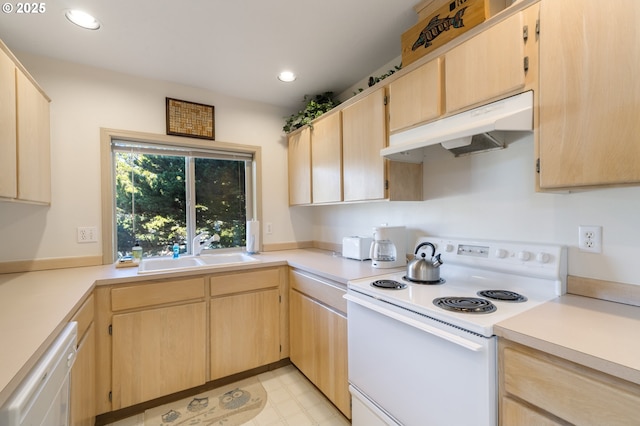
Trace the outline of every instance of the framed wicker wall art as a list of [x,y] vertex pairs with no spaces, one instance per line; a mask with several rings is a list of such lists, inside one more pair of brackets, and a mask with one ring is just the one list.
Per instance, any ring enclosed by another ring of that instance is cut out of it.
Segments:
[[166,131],[167,135],[175,135],[214,140],[215,136],[214,106],[190,102],[166,97]]

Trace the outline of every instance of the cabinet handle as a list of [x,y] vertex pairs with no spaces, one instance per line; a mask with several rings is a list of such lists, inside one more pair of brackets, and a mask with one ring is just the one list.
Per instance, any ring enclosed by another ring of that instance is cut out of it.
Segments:
[[523,26],[523,40],[526,42],[528,39],[528,25],[524,25],[526,26]]

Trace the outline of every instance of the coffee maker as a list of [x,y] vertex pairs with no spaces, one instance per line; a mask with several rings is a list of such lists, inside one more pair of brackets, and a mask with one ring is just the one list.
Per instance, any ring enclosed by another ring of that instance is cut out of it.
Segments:
[[393,268],[406,266],[406,228],[403,226],[392,226],[382,225],[373,228],[373,240],[370,250],[370,256],[372,260],[372,266],[376,268]]

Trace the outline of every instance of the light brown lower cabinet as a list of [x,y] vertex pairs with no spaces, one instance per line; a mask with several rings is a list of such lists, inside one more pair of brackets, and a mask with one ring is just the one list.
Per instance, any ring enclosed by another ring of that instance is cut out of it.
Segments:
[[113,288],[110,295],[113,314],[111,320],[111,409],[116,410],[201,385],[206,382],[207,358],[207,313],[205,297],[205,282],[203,277],[178,280],[168,280]]
[[640,407],[640,386],[552,355],[503,339],[499,339],[499,352],[500,424],[506,426],[531,425],[625,425],[638,424],[638,407]]
[[115,410],[204,384],[206,380],[206,312],[205,301],[182,305],[152,309],[116,315],[113,316],[113,378],[112,403]]
[[256,271],[215,276],[210,278],[210,290],[212,297],[210,301],[210,326],[211,380],[224,377],[278,361],[281,357],[280,334],[280,267]]
[[347,329],[346,302],[342,297],[344,290],[320,279],[291,270],[290,277],[289,306],[290,310],[290,358],[293,364],[332,401],[337,408],[347,417],[351,418],[351,400],[348,388],[347,355]]
[[90,296],[71,319],[78,322],[78,341],[76,358],[71,373],[70,414],[70,425],[75,426],[91,426],[95,425],[96,407],[96,334],[94,319],[94,297]]
[[211,381],[273,363],[288,357],[288,305],[285,299],[286,271],[285,267],[266,267],[259,269],[132,283],[96,288],[96,326],[95,361],[99,367],[96,371],[96,414],[100,415],[202,385]]

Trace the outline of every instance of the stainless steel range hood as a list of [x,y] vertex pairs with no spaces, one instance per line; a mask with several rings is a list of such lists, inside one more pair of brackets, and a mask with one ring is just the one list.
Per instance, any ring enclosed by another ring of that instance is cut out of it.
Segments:
[[504,136],[507,132],[533,131],[533,93],[529,91],[514,96],[413,128],[390,135],[389,146],[381,150],[381,156],[392,160],[418,163],[423,161],[423,147],[439,144],[454,153],[455,156],[501,148],[505,147]]

